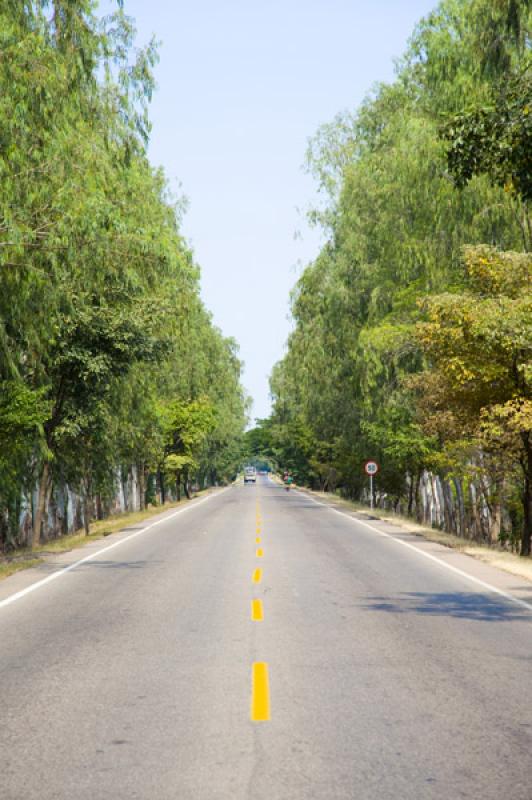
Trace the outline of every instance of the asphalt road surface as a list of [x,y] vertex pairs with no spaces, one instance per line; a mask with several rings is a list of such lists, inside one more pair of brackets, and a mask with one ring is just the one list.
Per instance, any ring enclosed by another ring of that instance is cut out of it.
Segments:
[[15,575],[0,584],[0,796],[4,800],[404,800],[532,800],[532,586],[379,521],[358,520],[263,478],[255,485],[238,485],[193,503],[153,524],[146,522],[35,569]]

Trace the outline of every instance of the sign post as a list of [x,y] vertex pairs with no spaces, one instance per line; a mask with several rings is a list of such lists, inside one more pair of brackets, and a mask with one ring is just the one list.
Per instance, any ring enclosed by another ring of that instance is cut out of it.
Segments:
[[369,477],[370,483],[370,508],[373,509],[373,477],[378,473],[380,468],[378,463],[373,460],[367,460],[364,464],[364,469],[366,473]]

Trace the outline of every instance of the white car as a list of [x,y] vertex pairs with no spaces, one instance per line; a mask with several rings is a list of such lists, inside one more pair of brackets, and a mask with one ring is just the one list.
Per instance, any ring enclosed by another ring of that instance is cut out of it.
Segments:
[[247,466],[244,470],[244,483],[248,483],[251,482],[256,483],[256,471],[255,467],[251,466]]

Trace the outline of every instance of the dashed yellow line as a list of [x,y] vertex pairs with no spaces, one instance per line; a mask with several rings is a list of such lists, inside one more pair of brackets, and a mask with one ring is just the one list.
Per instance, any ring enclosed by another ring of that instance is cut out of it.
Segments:
[[259,599],[252,599],[252,606],[251,617],[253,621],[261,621],[264,619],[264,615],[262,601]]
[[251,711],[251,720],[255,722],[270,721],[270,698],[269,685],[268,664],[264,662],[255,662],[252,666],[252,688]]
[[[270,721],[270,700],[268,664],[265,662],[255,662],[252,666],[251,720],[255,722]],[[252,621],[261,621],[265,618],[261,599],[252,599],[251,615]],[[257,545],[261,543],[262,520],[259,501],[256,505],[256,536],[255,541]],[[262,571],[259,567],[253,571],[252,580],[256,585],[262,581]],[[263,551],[262,547],[256,547],[256,557],[263,558]]]

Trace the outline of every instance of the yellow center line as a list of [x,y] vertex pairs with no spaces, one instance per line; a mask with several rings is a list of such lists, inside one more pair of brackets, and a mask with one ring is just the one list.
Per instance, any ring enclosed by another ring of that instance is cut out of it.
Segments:
[[257,722],[266,721],[270,721],[270,704],[269,687],[268,664],[264,662],[255,662],[252,666],[252,689],[251,712],[251,720]]
[[257,548],[256,551],[256,557],[263,557],[263,549],[261,548]]
[[257,536],[255,540],[256,544],[260,544],[261,542],[261,537],[259,536]]
[[255,583],[260,583],[262,579],[262,571],[260,568],[256,568],[253,573],[252,580]]
[[252,606],[251,617],[253,621],[262,621],[264,618],[263,607],[261,599],[252,599]]

